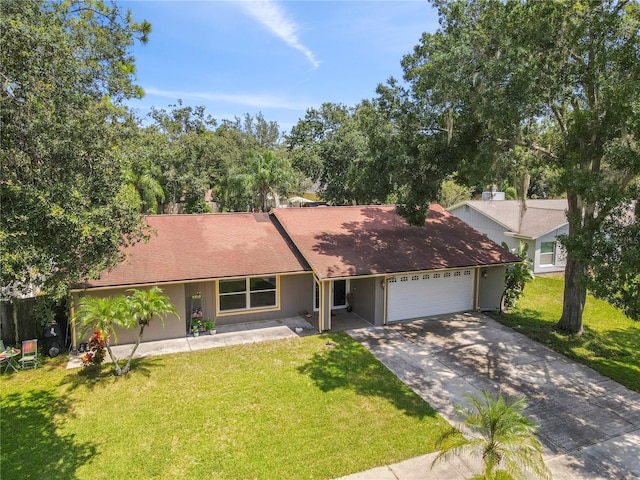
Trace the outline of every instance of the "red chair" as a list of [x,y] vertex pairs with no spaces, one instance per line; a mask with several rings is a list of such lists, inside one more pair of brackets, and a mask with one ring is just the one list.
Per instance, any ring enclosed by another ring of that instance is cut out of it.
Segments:
[[35,368],[38,366],[38,361],[37,356],[38,352],[37,345],[37,339],[30,340],[26,340],[22,342],[22,356],[18,361],[20,364],[22,369]]

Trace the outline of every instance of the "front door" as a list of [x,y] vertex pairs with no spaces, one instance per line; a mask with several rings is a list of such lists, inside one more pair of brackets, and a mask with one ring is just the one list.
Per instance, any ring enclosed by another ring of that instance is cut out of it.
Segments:
[[[333,280],[332,292],[333,300],[332,304],[332,308],[346,308],[347,304],[347,300],[346,300],[349,283],[349,280]],[[314,311],[319,311],[319,291],[318,284],[314,281]]]

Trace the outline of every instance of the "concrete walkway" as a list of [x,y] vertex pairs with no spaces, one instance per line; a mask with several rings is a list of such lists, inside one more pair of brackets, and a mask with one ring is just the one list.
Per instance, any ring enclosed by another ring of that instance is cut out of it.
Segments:
[[[508,394],[524,394],[530,404],[524,413],[534,419],[540,427],[539,436],[545,448],[544,458],[555,479],[563,480],[598,479],[640,479],[640,395],[597,373],[564,357],[483,315],[468,313],[436,317],[388,326],[348,330],[349,334],[364,345],[387,367],[451,423],[459,421],[454,414],[454,405],[464,403],[463,394],[469,392],[477,393],[480,389],[501,390]],[[481,471],[478,459],[456,459],[449,463],[438,463],[431,469],[434,453],[402,462],[347,476],[341,480],[406,480],[429,479],[464,480]]]
[[[157,341],[141,342],[133,357],[138,358],[157,355],[162,355],[200,350],[236,345],[252,343],[317,334],[318,330],[301,317],[217,327],[215,335],[203,334],[197,337],[187,337]],[[111,346],[114,356],[120,359],[127,357],[132,348],[131,344]],[[77,368],[81,366],[80,356],[71,356],[66,369]],[[105,361],[110,362],[108,355]]]

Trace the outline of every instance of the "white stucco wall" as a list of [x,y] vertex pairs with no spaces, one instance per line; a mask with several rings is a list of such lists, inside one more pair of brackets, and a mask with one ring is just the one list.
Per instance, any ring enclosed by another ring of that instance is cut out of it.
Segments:
[[462,205],[462,206],[450,211],[453,214],[480,232],[484,234],[490,239],[500,245],[504,242],[508,244],[510,248],[516,248],[519,242],[512,237],[504,235],[504,232],[508,229],[475,210],[467,205]]
[[[534,263],[534,273],[539,274],[564,271],[566,264],[566,255],[559,241],[559,237],[562,235],[568,234],[568,224],[536,239],[533,259]],[[546,242],[554,242],[555,246],[554,263],[545,265],[541,263],[540,259],[541,249],[541,245]],[[532,251],[530,246],[530,255]]]

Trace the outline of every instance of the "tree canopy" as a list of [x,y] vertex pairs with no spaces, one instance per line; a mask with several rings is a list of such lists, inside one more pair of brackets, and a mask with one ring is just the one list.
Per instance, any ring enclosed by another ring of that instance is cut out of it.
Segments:
[[[403,161],[395,165],[407,173],[401,212],[414,223],[422,223],[428,202],[437,199],[437,180],[455,170],[460,178],[486,178],[487,172],[494,172],[505,154],[529,158],[558,172],[560,190],[567,196],[568,235],[563,241],[567,254],[563,313],[557,328],[572,332],[582,332],[582,314],[588,285],[608,283],[609,288],[594,291],[619,305],[622,298],[637,298],[639,268],[623,272],[614,264],[617,236],[610,233],[623,230],[623,223],[613,222],[616,211],[638,198],[640,115],[640,7],[637,1],[497,1],[433,1],[439,10],[440,28],[436,33],[424,35],[412,53],[402,59],[406,89],[393,80],[379,88],[380,101],[401,138]],[[625,232],[637,232],[638,217],[626,216]],[[600,248],[607,241],[610,254],[605,259]],[[635,245],[624,244],[635,252],[630,259],[637,258],[638,241]],[[640,319],[633,309],[627,312]]]
[[142,96],[142,90],[135,85],[135,66],[129,49],[135,40],[146,41],[151,26],[146,22],[136,23],[129,13],[94,0],[53,1],[26,0],[0,2],[0,116],[2,125],[0,194],[2,201],[0,236],[0,257],[2,261],[2,285],[11,287],[10,295],[19,295],[40,287],[54,291],[63,290],[67,284],[97,273],[115,262],[122,244],[136,239],[140,232],[140,218],[134,193],[126,184],[125,171],[122,167],[121,139],[129,124],[124,100]]
[[309,178],[320,185],[319,194],[321,198],[337,205],[385,202],[390,194],[392,178],[391,167],[384,155],[385,151],[376,147],[375,142],[385,137],[384,127],[388,125],[375,104],[369,101],[364,101],[354,107],[349,107],[340,104],[326,103],[318,109],[309,109],[304,118],[297,123],[287,137],[287,147],[292,157],[293,164]]

